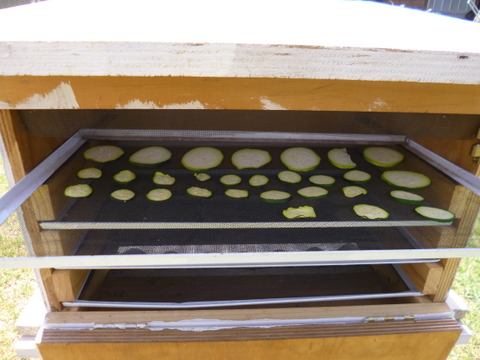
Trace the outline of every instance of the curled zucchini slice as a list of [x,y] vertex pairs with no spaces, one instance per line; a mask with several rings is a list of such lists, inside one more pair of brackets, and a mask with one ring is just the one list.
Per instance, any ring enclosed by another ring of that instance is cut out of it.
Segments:
[[309,206],[301,206],[297,208],[290,207],[286,209],[282,212],[285,217],[292,220],[294,219],[305,218],[316,218],[316,214],[313,207]]
[[220,180],[221,183],[227,186],[231,186],[239,184],[241,181],[241,177],[237,175],[233,174],[229,174],[221,177]]
[[197,197],[209,198],[210,197],[213,195],[211,191],[205,188],[195,187],[191,187],[187,189],[187,193],[192,196]]
[[191,150],[186,153],[183,157],[181,161],[182,165],[186,168],[190,170],[197,171],[204,171],[219,166],[223,160],[224,156],[222,152],[216,148],[208,147],[199,147]]
[[135,173],[129,170],[123,170],[113,176],[113,178],[116,182],[121,183],[128,183],[134,180],[136,177]]
[[364,149],[363,153],[364,159],[374,165],[382,167],[392,167],[397,165],[401,163],[404,159],[404,155],[396,150],[390,148],[384,147],[369,147]]
[[132,190],[126,189],[120,189],[112,192],[110,195],[113,199],[121,201],[126,201],[131,200],[134,196],[135,198],[135,194]]
[[290,199],[291,197],[292,196],[288,193],[283,191],[273,190],[269,190],[271,191],[267,191],[260,194],[260,198],[264,201],[270,203],[281,203],[286,201]]
[[356,163],[354,163],[351,159],[350,155],[348,153],[346,148],[337,148],[329,151],[327,155],[328,159],[332,165],[333,165],[338,168],[343,169],[351,169],[356,167]]
[[162,173],[163,172],[155,172],[154,176],[152,180],[155,184],[162,185],[172,185],[175,183],[176,179],[170,175]]
[[90,160],[101,163],[104,163],[116,160],[124,154],[124,150],[117,146],[109,145],[102,145],[100,146],[95,146],[86,150],[83,155],[86,160]]
[[283,171],[278,174],[278,178],[283,182],[289,183],[292,184],[299,183],[302,179],[301,175],[292,171]]
[[441,222],[451,222],[455,219],[455,215],[454,213],[447,210],[442,209],[434,207],[426,206],[420,206],[415,209],[415,210],[419,215],[427,219],[436,221]]
[[147,193],[146,198],[152,201],[165,201],[171,198],[172,197],[172,193],[170,190],[166,189],[158,188],[160,189],[154,189]]
[[368,193],[367,190],[361,187],[357,186],[345,186],[347,187],[343,187],[342,190],[344,194],[347,198],[352,198],[363,194],[367,194]]
[[252,186],[257,187],[266,185],[269,181],[269,179],[267,176],[261,175],[253,175],[249,180],[249,184]]
[[327,175],[314,175],[309,177],[309,181],[313,183],[314,184],[324,186],[329,186],[334,184],[336,180],[332,177]]
[[93,190],[89,185],[85,184],[78,184],[76,185],[69,186],[64,190],[64,195],[71,198],[81,198],[88,197],[93,191]]
[[225,191],[225,195],[229,197],[238,199],[241,198],[246,198],[249,196],[249,192],[247,190],[235,189],[228,189]]
[[171,152],[167,149],[163,147],[157,146],[151,146],[139,150],[129,157],[129,162],[133,165],[143,167],[154,167],[162,165],[168,162],[171,158]]
[[272,159],[268,151],[256,149],[244,149],[236,151],[233,155],[231,159],[232,163],[237,169],[254,168],[254,169],[259,168],[269,163]]
[[431,183],[431,179],[427,176],[423,174],[417,172],[405,171],[394,171],[386,171],[382,174],[381,178],[390,185],[395,186],[400,188],[411,189],[422,189],[428,187]]
[[79,171],[78,170],[77,176],[78,178],[83,179],[97,179],[101,177],[102,176],[102,172],[100,169],[94,168],[86,168]]
[[344,179],[345,179],[352,182],[361,183],[365,183],[371,180],[371,175],[366,172],[358,170],[353,170],[349,171],[343,175]]
[[403,203],[414,204],[419,204],[423,202],[424,198],[421,196],[417,194],[401,190],[394,190],[390,192],[391,197],[396,200]]
[[353,208],[354,212],[359,216],[366,219],[374,220],[378,220],[385,219],[389,217],[389,213],[383,209],[379,207],[371,205],[363,204],[358,204],[360,205],[355,205]]
[[325,197],[328,193],[329,192],[325,189],[317,186],[309,186],[311,187],[306,187],[298,190],[297,193],[301,196],[307,198],[315,199]]
[[209,180],[212,177],[209,174],[205,173],[196,173],[194,174],[195,178],[199,181],[203,181],[201,182]]
[[309,171],[317,168],[320,162],[321,158],[312,150],[307,148],[301,147],[295,147],[284,150],[280,157],[282,163],[289,169],[295,171]]

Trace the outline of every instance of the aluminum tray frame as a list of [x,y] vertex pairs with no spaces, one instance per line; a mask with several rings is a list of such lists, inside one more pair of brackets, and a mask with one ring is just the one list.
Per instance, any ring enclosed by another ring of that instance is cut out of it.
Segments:
[[[3,258],[0,262],[0,268],[35,268],[90,269],[136,267],[140,268],[197,267],[302,266],[312,265],[370,263],[385,263],[412,262],[426,260],[436,261],[441,258],[459,258],[480,256],[480,248],[444,248],[440,249],[376,250],[369,250],[338,252],[330,251],[314,253],[310,252],[274,253],[188,254],[136,255],[110,255],[43,257]],[[292,141],[321,141],[325,143],[362,144],[366,143],[379,145],[400,144],[416,154],[443,173],[480,196],[480,179],[410,139],[400,135],[319,134],[315,133],[236,132],[228,131],[127,130],[109,129],[83,129],[77,133],[16,185],[0,199],[0,223],[4,222],[13,212],[87,140],[150,140],[161,137],[170,137],[184,140],[201,138],[207,141],[212,139],[225,141],[232,140],[264,141],[265,139]]]

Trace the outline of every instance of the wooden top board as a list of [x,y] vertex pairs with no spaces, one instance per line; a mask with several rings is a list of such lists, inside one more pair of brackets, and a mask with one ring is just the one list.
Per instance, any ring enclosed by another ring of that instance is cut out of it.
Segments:
[[39,3],[0,10],[0,76],[165,76],[360,80],[468,84],[480,84],[480,44],[477,40],[480,34],[480,24],[430,13],[379,3],[359,1],[323,1],[301,0],[295,2],[266,0],[260,1],[183,0],[166,2],[147,0],[132,1],[114,0],[53,0]]

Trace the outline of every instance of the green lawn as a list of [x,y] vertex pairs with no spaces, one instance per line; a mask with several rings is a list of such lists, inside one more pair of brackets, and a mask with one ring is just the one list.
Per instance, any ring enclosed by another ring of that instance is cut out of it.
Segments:
[[[33,292],[35,285],[34,277],[31,270],[17,269],[0,270],[0,360],[11,360],[16,359],[13,347],[17,334],[15,330],[15,322]],[[476,259],[463,259],[453,289],[466,300],[470,310],[463,322],[475,333],[467,345],[456,346],[448,360],[480,360],[480,258]],[[22,238],[16,218],[13,216],[0,226],[0,257],[26,256],[27,252],[22,243]],[[1,158],[0,159],[0,195],[4,193],[8,188]],[[480,239],[480,225],[479,221],[473,235],[477,247]]]

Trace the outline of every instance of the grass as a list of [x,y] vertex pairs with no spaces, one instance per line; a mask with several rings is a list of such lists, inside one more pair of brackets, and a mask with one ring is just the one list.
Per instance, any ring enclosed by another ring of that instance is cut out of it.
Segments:
[[[0,269],[0,360],[17,360],[14,349],[14,343],[18,336],[15,327],[15,322],[35,289],[35,281],[32,271],[27,269]],[[480,258],[463,259],[453,287],[460,296],[464,298],[470,310],[463,321],[474,333],[472,338],[468,344],[455,347],[448,360],[480,360]],[[12,216],[4,224],[0,225],[0,257],[26,256],[27,252],[22,239],[22,235],[16,217]],[[8,188],[2,161],[0,157],[0,197]],[[478,219],[472,239],[477,247],[480,242],[480,221]]]

